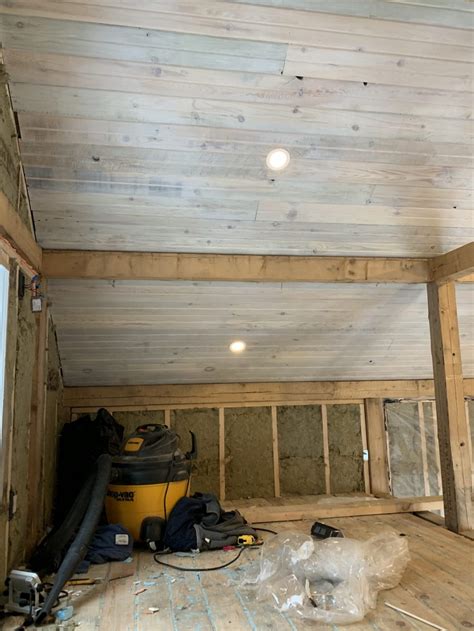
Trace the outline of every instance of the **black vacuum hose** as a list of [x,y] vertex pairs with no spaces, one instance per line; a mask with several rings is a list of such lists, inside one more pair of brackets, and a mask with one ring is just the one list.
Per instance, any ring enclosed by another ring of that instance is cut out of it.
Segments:
[[61,564],[64,552],[78,529],[83,519],[89,503],[96,476],[95,470],[87,479],[81,489],[68,513],[60,526],[52,531],[40,544],[29,563],[29,567],[42,577],[56,572]]
[[53,585],[41,609],[33,622],[37,625],[42,623],[51,611],[64,585],[70,578],[86,554],[87,547],[95,531],[100,518],[111,472],[112,458],[107,454],[103,454],[97,459],[95,483],[93,487],[89,504],[77,535],[65,556],[56,575]]

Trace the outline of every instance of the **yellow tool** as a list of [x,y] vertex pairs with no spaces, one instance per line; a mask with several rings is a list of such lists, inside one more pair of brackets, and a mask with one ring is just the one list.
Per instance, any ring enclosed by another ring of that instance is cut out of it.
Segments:
[[257,539],[255,536],[251,535],[240,535],[237,541],[237,545],[242,547],[247,546],[251,546],[260,545],[264,542],[262,541]]

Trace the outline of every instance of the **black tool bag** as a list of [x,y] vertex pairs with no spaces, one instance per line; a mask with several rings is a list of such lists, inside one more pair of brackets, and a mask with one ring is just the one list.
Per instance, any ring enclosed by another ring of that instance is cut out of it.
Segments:
[[226,546],[237,544],[239,536],[246,535],[251,535],[257,538],[257,533],[246,521],[238,511],[223,511],[216,496],[212,494],[195,493],[193,496],[180,499],[171,512],[167,523],[163,544],[172,551],[207,550],[221,549]]
[[58,525],[62,523],[88,477],[94,470],[97,459],[102,454],[109,454],[113,456],[119,453],[124,431],[123,426],[116,422],[112,415],[106,409],[102,408],[97,411],[95,421],[88,415],[82,416],[75,421],[65,424],[62,430],[59,445],[59,452],[57,478],[57,493],[55,511],[55,524]]

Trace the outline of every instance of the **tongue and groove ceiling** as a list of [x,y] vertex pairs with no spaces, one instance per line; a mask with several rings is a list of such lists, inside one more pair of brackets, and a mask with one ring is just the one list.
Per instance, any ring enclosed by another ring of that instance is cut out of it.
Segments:
[[[79,2],[44,0],[0,0],[1,39],[13,102],[21,133],[21,147],[38,240],[45,248],[322,255],[434,256],[473,240],[472,183],[472,101],[473,3],[462,0],[265,0],[240,2],[184,0],[86,0]],[[402,377],[431,372],[423,354],[414,368],[411,342],[401,318],[381,318],[380,336],[397,340],[395,361],[373,345],[369,351],[358,346],[357,359],[338,360],[326,374],[327,356],[315,357],[313,340],[298,350],[300,365],[289,357],[280,369],[273,348],[254,360],[262,364],[258,372],[229,368],[226,348],[209,352],[198,372],[190,367],[195,358],[188,345],[179,346],[170,381],[215,380],[220,372],[228,380],[296,378],[366,378],[377,364],[381,376]],[[66,322],[62,295],[76,292],[80,303],[94,308],[101,288],[71,281],[66,287],[53,283],[51,292],[66,375],[70,382],[142,382],[151,375],[134,372],[120,348],[131,327],[130,321],[106,312],[111,321],[110,346],[116,349],[117,368],[106,374],[102,365],[85,366],[83,341],[92,337],[98,326],[87,318]],[[240,292],[241,310],[228,311],[225,328],[219,317],[209,319],[209,326],[244,332],[249,291]],[[290,151],[292,160],[286,170],[276,174],[265,167],[266,152],[281,145]],[[132,286],[133,304],[126,303],[127,288],[121,288],[122,307],[138,319],[148,300]],[[165,320],[181,323],[182,304],[166,306],[148,332],[156,334]],[[351,319],[350,302],[345,322],[361,340],[368,330],[359,308]],[[215,348],[214,341],[189,318],[187,332],[200,335],[202,347]],[[155,368],[168,351],[156,338],[150,350]],[[397,293],[392,306],[413,304],[413,292]],[[313,314],[312,324],[320,333],[329,332],[328,320]],[[153,285],[154,309],[161,309],[163,284]],[[291,339],[292,327],[301,327],[301,318],[281,326]],[[261,329],[273,317],[260,305]],[[418,342],[429,350],[426,322]],[[278,339],[270,323],[266,331],[274,347]],[[154,380],[168,380],[162,369]],[[109,284],[104,292],[113,305]],[[231,290],[217,285],[224,297]]]

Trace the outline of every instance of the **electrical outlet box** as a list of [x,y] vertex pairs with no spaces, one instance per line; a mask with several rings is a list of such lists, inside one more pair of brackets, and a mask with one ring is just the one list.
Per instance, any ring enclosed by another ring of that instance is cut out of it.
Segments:
[[42,298],[40,297],[33,297],[31,302],[32,312],[37,313],[42,311]]

